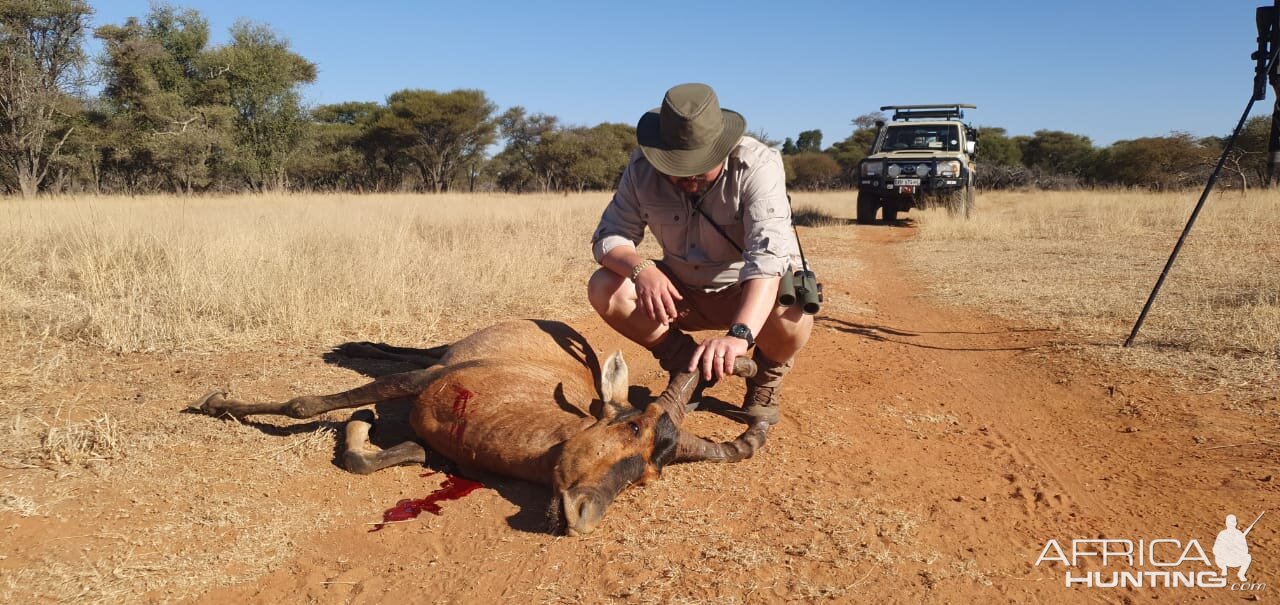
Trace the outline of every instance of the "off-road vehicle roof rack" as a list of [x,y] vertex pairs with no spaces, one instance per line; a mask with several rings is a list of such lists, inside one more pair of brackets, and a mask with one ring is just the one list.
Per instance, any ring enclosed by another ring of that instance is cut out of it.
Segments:
[[894,110],[893,121],[908,121],[913,119],[920,120],[930,119],[937,120],[958,120],[963,119],[963,109],[977,109],[975,104],[955,104],[915,105],[893,105],[880,107],[881,111]]

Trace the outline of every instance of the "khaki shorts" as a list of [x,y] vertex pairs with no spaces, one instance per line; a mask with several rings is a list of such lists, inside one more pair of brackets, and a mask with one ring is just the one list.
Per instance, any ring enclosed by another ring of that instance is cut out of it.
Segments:
[[674,325],[685,331],[725,330],[729,328],[741,305],[742,289],[741,284],[736,284],[715,292],[707,292],[681,283],[668,268],[661,263],[655,264],[665,273],[684,299],[676,302],[678,318]]

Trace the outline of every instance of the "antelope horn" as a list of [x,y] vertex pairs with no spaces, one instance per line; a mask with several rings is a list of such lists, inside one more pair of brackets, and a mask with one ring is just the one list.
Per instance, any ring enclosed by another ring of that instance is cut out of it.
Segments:
[[[673,376],[666,389],[652,404],[663,408],[677,426],[681,425],[686,413],[687,406],[693,394],[697,390],[701,377],[698,372],[687,373],[682,372]],[[745,378],[754,376],[758,370],[757,364],[751,359],[746,357],[739,357],[735,360],[733,374]]]
[[668,414],[675,425],[679,427],[682,423],[687,410],[687,405],[699,383],[701,377],[696,373],[680,373],[672,378],[666,389],[655,400],[652,404],[660,407]]
[[737,462],[752,456],[755,450],[763,446],[767,438],[769,426],[766,422],[756,422],[734,440],[729,442],[713,442],[683,430],[680,430],[674,462],[693,462],[702,461],[725,462]]
[[734,368],[732,373],[736,376],[744,378],[754,377],[758,371],[758,366],[754,360],[746,357],[739,357],[735,359]]

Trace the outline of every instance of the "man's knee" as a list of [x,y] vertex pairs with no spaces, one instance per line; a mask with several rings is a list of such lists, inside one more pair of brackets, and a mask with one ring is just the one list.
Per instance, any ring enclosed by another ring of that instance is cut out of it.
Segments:
[[597,312],[603,315],[613,308],[617,307],[619,302],[628,296],[634,296],[629,281],[610,270],[602,267],[593,273],[588,282],[588,299]]
[[807,344],[813,323],[813,316],[804,314],[799,306],[774,308],[761,331],[758,341],[763,341],[771,352],[778,352],[793,355]]
[[771,332],[775,330],[786,337],[794,339],[806,339],[812,327],[813,316],[804,314],[800,306],[785,307],[777,306],[772,312],[766,323]]

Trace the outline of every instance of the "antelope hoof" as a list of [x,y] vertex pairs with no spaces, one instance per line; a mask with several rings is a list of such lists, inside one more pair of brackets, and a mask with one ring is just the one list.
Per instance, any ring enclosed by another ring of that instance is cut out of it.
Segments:
[[739,357],[735,359],[733,373],[736,376],[747,378],[753,377],[757,374],[758,370],[757,364],[751,359],[744,357]]
[[213,416],[218,416],[226,411],[223,405],[226,401],[227,391],[215,390],[208,393],[188,406],[188,409],[201,412]]

